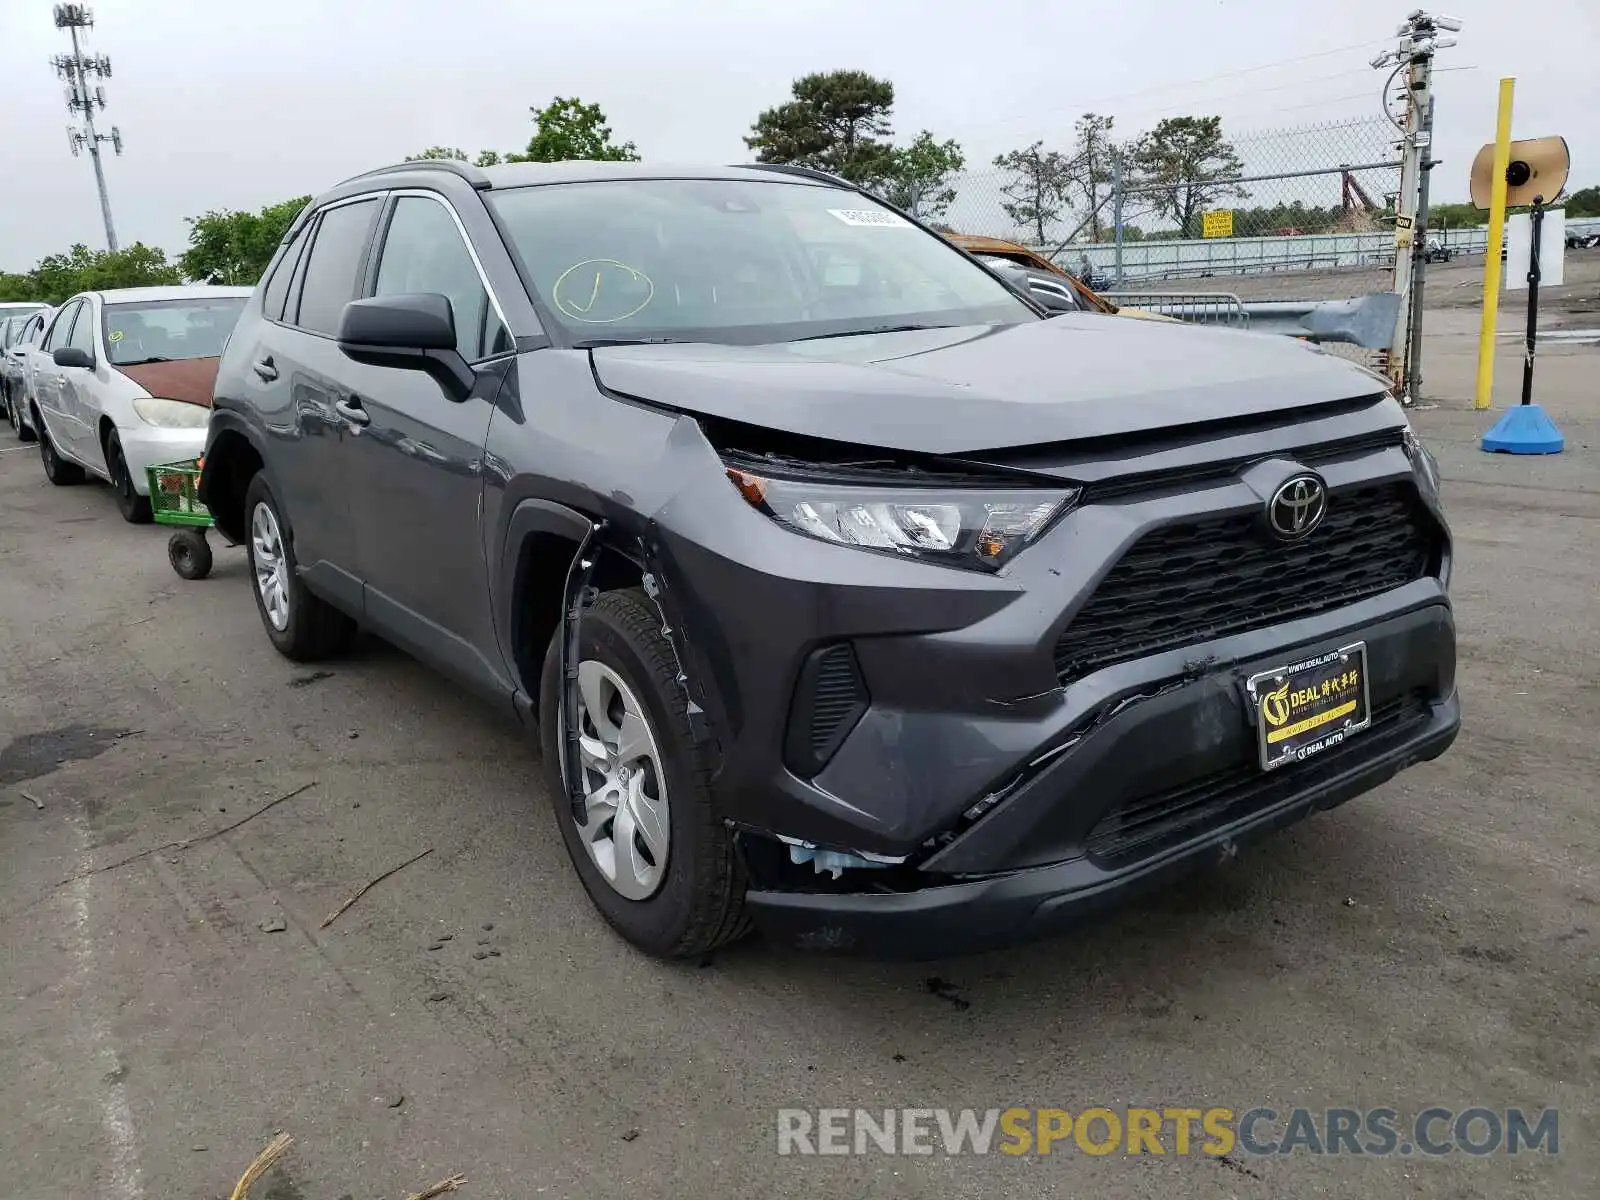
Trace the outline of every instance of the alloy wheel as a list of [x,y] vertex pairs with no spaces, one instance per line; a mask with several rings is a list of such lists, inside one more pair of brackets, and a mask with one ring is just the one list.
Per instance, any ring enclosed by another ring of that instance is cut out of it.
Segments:
[[664,881],[670,842],[670,811],[660,753],[647,715],[637,695],[613,669],[597,660],[584,661],[579,664],[579,750],[585,818],[579,825],[580,838],[598,870],[616,892],[630,900],[645,900],[654,894]]
[[287,628],[290,617],[290,602],[285,551],[279,523],[271,507],[265,503],[257,503],[251,519],[251,549],[256,582],[264,613],[275,630],[282,632]]

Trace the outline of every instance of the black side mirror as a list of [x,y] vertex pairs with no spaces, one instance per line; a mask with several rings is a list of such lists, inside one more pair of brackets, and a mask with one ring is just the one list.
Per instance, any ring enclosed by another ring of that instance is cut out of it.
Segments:
[[454,350],[457,344],[456,333],[450,301],[443,294],[420,293],[375,297],[354,301],[346,305],[342,315],[339,338],[342,347],[423,351],[430,350]]
[[434,376],[454,400],[465,400],[472,392],[477,379],[468,363],[457,351],[457,337],[450,300],[441,293],[417,293],[375,297],[349,302],[342,312],[338,341],[342,351],[355,361],[379,366],[419,370]]
[[94,368],[95,363],[92,355],[80,348],[68,346],[55,348],[52,354],[53,361],[58,366],[90,369]]

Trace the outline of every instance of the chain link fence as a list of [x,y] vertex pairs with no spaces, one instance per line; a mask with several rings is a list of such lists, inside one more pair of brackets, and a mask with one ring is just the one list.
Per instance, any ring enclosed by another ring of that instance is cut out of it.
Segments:
[[[921,216],[955,232],[1002,238],[1026,244],[1078,272],[1087,264],[1098,278],[1118,278],[1123,284],[1254,272],[1374,264],[1393,251],[1393,209],[1401,181],[1397,129],[1380,115],[1368,118],[1246,134],[1229,138],[1239,169],[1222,179],[1164,181],[1141,174],[1138,156],[1123,149],[1123,169],[1091,188],[1080,182],[1056,192],[1023,175],[995,168],[967,172],[953,180],[953,199],[938,212],[923,210]],[[1122,226],[1120,250],[1115,230],[1119,214]]]

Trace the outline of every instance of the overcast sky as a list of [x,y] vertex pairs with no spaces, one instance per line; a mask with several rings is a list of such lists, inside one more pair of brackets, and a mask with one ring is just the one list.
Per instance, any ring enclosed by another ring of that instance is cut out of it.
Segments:
[[[127,154],[106,164],[118,236],[181,252],[187,239],[184,217],[219,208],[252,208],[318,189],[432,144],[519,149],[531,133],[527,109],[560,94],[602,104],[619,138],[634,140],[646,160],[731,162],[749,159],[741,138],[760,109],[782,101],[799,74],[853,66],[893,80],[896,131],[909,136],[922,127],[961,141],[972,164],[1039,138],[1068,149],[1073,118],[1088,108],[1117,115],[1117,133],[1129,136],[1168,114],[1220,113],[1230,134],[1376,113],[1381,80],[1366,61],[1387,45],[1412,0],[1350,0],[1316,5],[1270,0],[1120,0],[1116,5],[1055,0],[990,0],[974,5],[911,0],[698,0],[622,0],[561,4],[495,0],[100,0],[89,46],[113,60],[102,127],[120,126]],[[1444,11],[1467,22],[1456,48],[1441,53],[1439,79],[1437,200],[1464,200],[1471,154],[1493,135],[1496,80],[1517,76],[1516,136],[1565,135],[1573,151],[1575,187],[1600,181],[1600,5],[1593,0],[1455,0]],[[47,63],[68,41],[53,25],[50,0],[0,0],[0,269],[20,270],[75,241],[104,245],[89,160],[69,155],[61,85]]]

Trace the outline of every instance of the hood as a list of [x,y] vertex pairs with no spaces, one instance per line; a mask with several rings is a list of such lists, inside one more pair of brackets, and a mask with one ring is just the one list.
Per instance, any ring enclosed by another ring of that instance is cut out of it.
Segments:
[[155,362],[113,367],[154,396],[211,407],[215,382],[220,362],[219,357],[207,357],[165,362]]
[[1050,319],[1002,328],[943,329],[754,346],[697,343],[606,347],[591,350],[597,379],[612,391],[686,412],[734,420],[797,434],[885,449],[949,455],[1145,431],[1273,412],[1370,395],[1381,387],[1365,370],[1290,338],[1084,314],[1064,314]]

